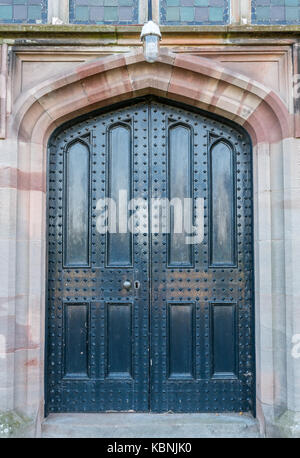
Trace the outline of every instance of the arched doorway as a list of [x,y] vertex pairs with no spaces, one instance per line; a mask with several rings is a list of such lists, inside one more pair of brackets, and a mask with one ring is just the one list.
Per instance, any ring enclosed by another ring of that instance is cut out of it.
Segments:
[[[47,412],[89,412],[114,411],[193,412],[255,411],[254,312],[253,277],[252,153],[250,139],[242,128],[224,119],[200,111],[153,98],[143,98],[107,111],[93,113],[87,117],[70,122],[54,132],[49,143],[48,225],[47,395]],[[126,212],[120,211],[122,200],[130,203]],[[163,215],[168,224],[163,227]]]

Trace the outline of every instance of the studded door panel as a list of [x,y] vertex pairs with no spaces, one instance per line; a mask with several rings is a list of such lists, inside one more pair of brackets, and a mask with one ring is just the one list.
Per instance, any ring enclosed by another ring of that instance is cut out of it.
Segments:
[[188,230],[186,235],[194,233],[195,237],[185,243],[183,235],[152,234],[151,252],[152,294],[151,317],[151,355],[152,359],[151,384],[151,409],[156,412],[170,411],[179,412],[249,411],[254,409],[253,386],[254,381],[253,336],[252,194],[251,150],[248,136],[229,125],[203,115],[153,102],[151,109],[151,175],[152,197],[159,198],[190,197],[193,201],[192,226],[199,226],[198,231]]
[[[103,225],[106,208],[101,200],[111,196],[118,204],[119,190],[126,191],[128,201],[134,197],[143,200],[138,204],[143,213],[143,204],[148,198],[148,105],[138,105],[133,108],[117,110],[111,113],[94,117],[65,128],[54,136],[49,146],[49,204],[48,209],[49,231],[48,315],[47,412],[147,411],[149,407],[149,342],[148,241],[147,218],[143,230],[135,234],[122,232],[122,228],[116,228],[116,233],[105,233]],[[140,215],[132,217],[132,225],[140,224]],[[132,286],[128,291],[123,285],[129,281]],[[137,280],[141,286],[138,291],[133,288]]]
[[[49,144],[48,228],[47,389],[47,412],[152,411],[156,412],[245,411],[254,410],[253,311],[252,194],[251,148],[248,138],[241,129],[206,115],[171,106],[154,99],[145,99],[133,105],[90,117],[65,126],[53,135]],[[185,234],[172,231],[178,224],[178,215],[171,205],[167,215],[171,233],[157,229],[156,204],[149,204],[151,199],[177,199],[192,203],[192,218]],[[117,222],[116,233],[103,233],[103,223],[110,212],[117,211],[121,198],[136,199],[129,211],[131,232],[124,231],[122,220]],[[112,197],[116,202],[116,209],[111,209],[103,199]]]

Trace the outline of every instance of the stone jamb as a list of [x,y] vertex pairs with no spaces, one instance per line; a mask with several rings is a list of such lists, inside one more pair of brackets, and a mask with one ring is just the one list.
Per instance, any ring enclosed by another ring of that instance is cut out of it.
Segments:
[[6,124],[7,102],[7,68],[8,64],[7,59],[7,45],[2,45],[0,51],[0,139],[4,139],[6,136]]
[[48,23],[51,24],[68,24],[69,22],[69,0],[48,0]]
[[231,23],[234,24],[238,24],[242,25],[251,24],[251,0],[231,0]]

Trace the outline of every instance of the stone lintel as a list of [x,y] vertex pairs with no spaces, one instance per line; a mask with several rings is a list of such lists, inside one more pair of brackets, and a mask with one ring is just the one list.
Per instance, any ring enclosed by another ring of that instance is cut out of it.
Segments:
[[[91,34],[100,33],[107,34],[112,33],[117,35],[122,34],[136,34],[140,33],[142,25],[127,25],[123,26],[119,25],[67,24],[58,25],[46,24],[0,24],[0,36],[5,35],[28,34],[68,34],[72,33],[81,34]],[[259,36],[272,34],[295,35],[300,36],[300,25],[250,25],[231,24],[227,25],[177,25],[173,26],[165,25],[160,25],[161,31],[166,34],[170,33],[183,34],[187,33],[208,34],[255,34]]]

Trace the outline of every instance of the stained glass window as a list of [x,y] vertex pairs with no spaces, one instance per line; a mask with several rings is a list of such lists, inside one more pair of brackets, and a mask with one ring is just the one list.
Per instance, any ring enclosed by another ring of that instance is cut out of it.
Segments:
[[257,24],[295,24],[300,23],[300,0],[252,0],[252,23]]
[[230,12],[229,13],[230,5],[229,0],[160,0],[160,20],[162,24],[176,25],[182,25],[205,24],[209,25],[226,24],[229,22]]
[[138,0],[70,0],[70,23],[108,24],[138,24]]
[[47,23],[47,1],[39,0],[0,0],[0,22],[5,23]]

